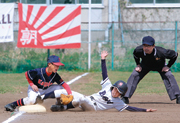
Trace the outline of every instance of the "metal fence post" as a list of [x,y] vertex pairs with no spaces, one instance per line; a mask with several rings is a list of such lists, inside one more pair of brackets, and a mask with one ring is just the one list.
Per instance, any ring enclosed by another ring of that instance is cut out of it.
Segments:
[[124,46],[124,40],[123,27],[121,14],[120,1],[119,4],[119,10],[120,22],[121,33],[122,39],[122,43]]
[[48,49],[47,52],[47,60],[49,58],[50,54],[50,49]]
[[114,70],[114,20],[112,23],[112,70]]
[[[49,58],[50,54],[50,49],[48,49],[47,52],[47,60]],[[50,1],[48,0],[46,0],[46,5],[49,6],[50,5]]]
[[[179,22],[175,21],[175,50],[177,53],[177,29],[178,23]],[[174,68],[175,66],[175,72],[177,72],[177,63],[175,62]]]

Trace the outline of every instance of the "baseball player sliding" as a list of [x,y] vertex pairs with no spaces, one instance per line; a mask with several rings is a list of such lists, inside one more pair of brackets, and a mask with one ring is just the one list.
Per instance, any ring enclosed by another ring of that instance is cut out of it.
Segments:
[[49,98],[59,98],[59,96],[61,101],[59,104],[53,105],[51,107],[51,111],[60,111],[68,109],[77,107],[78,105],[82,110],[87,111],[92,111],[105,110],[113,108],[115,108],[119,111],[123,111],[125,109],[129,111],[133,111],[152,112],[157,110],[155,109],[146,109],[134,107],[128,105],[123,102],[119,97],[123,97],[125,94],[128,88],[127,89],[127,85],[124,81],[120,80],[116,82],[116,83],[112,85],[111,82],[108,77],[107,72],[106,64],[105,59],[108,55],[109,54],[105,51],[104,50],[101,54],[101,62],[102,72],[103,82],[102,80],[100,84],[101,84],[102,88],[99,92],[89,96],[84,96],[84,95],[74,91],[72,91],[72,94],[74,98],[72,102],[70,96],[64,96],[68,94],[67,93],[64,89],[54,91],[49,93],[42,96],[42,100]]
[[[73,99],[72,94],[70,87],[66,84],[57,72],[59,68],[59,66],[64,66],[64,64],[60,62],[60,58],[57,56],[53,55],[49,57],[47,61],[48,63],[47,67],[43,68],[39,68],[25,72],[25,74],[26,78],[29,83],[28,90],[28,97],[20,99],[5,106],[6,111],[14,111],[17,106],[21,106],[25,105],[36,104],[39,100],[40,102],[40,95],[43,95],[47,93],[51,92],[55,90],[63,89],[64,88],[67,94]],[[57,101],[59,101],[59,98],[57,98]],[[53,84],[55,82],[58,84]]]

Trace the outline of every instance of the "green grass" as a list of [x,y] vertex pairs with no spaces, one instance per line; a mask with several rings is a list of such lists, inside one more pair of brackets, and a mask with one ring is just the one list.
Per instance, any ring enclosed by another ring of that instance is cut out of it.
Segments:
[[[164,85],[164,83],[159,74],[160,73],[154,72],[150,72],[142,79],[138,85],[136,90],[135,93],[142,94],[158,94],[162,95],[163,94],[167,94],[166,89]],[[93,93],[96,92],[101,89],[100,83],[102,79],[101,72],[91,72],[89,76],[91,77],[88,79],[91,79],[90,83],[85,83],[84,85],[80,85],[83,87],[78,91],[81,93],[88,95]],[[122,80],[126,82],[131,74],[131,72],[127,72],[113,71],[108,71],[108,75],[110,80],[111,80],[112,84],[116,82],[118,80]],[[173,74],[175,77],[179,86],[180,86],[180,78],[179,73],[173,73]]]
[[20,90],[20,88],[25,87],[26,87],[28,86],[28,82],[26,81],[24,73],[18,74],[2,74],[1,72],[0,76],[0,80],[1,78],[0,83],[0,93],[15,92],[19,92]]
[[[160,77],[159,73],[154,72],[150,72],[150,73],[146,75],[142,81],[141,80],[135,92],[135,93],[142,94],[148,94],[152,93],[159,94],[163,94],[167,93],[163,82]],[[26,87],[27,88],[29,84],[28,83],[26,80],[24,73],[12,74],[7,74],[1,73],[0,76],[1,79],[0,84],[1,84],[0,89],[0,93],[8,93],[6,92],[15,93],[16,93],[22,90],[19,90]],[[73,89],[81,93],[88,95],[98,91],[101,89],[101,85],[98,83],[100,83],[102,79],[101,72],[91,72],[86,76],[84,77],[87,81],[75,84],[74,82],[72,90]],[[112,71],[108,71],[108,75],[113,85],[117,80],[122,80],[126,82],[131,74],[131,72],[126,72]],[[66,82],[76,77],[77,76],[82,74],[84,72],[72,71],[60,71],[60,74],[62,77]],[[177,81],[178,85],[180,85],[180,78],[179,73],[173,73]],[[78,90],[76,90],[77,88],[78,86]]]

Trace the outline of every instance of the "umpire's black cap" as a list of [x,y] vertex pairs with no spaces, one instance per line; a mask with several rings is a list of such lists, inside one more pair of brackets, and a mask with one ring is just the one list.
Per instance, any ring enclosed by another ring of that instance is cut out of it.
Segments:
[[142,43],[143,44],[145,44],[153,46],[155,43],[155,41],[153,37],[149,36],[145,36],[144,38],[143,36]]

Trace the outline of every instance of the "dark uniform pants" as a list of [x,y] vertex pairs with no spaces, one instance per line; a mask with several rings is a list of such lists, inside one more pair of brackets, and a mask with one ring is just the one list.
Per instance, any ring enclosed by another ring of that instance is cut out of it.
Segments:
[[[180,92],[179,87],[175,79],[170,70],[168,72],[164,72],[158,71],[161,76],[162,80],[163,80],[168,94],[170,99],[172,100],[176,99],[176,95],[180,95]],[[142,71],[140,72],[138,72],[134,70],[129,78],[127,82],[128,89],[124,97],[126,97],[131,98],[131,97],[135,91],[138,84],[143,77],[150,71],[152,71],[147,69],[142,69]]]

